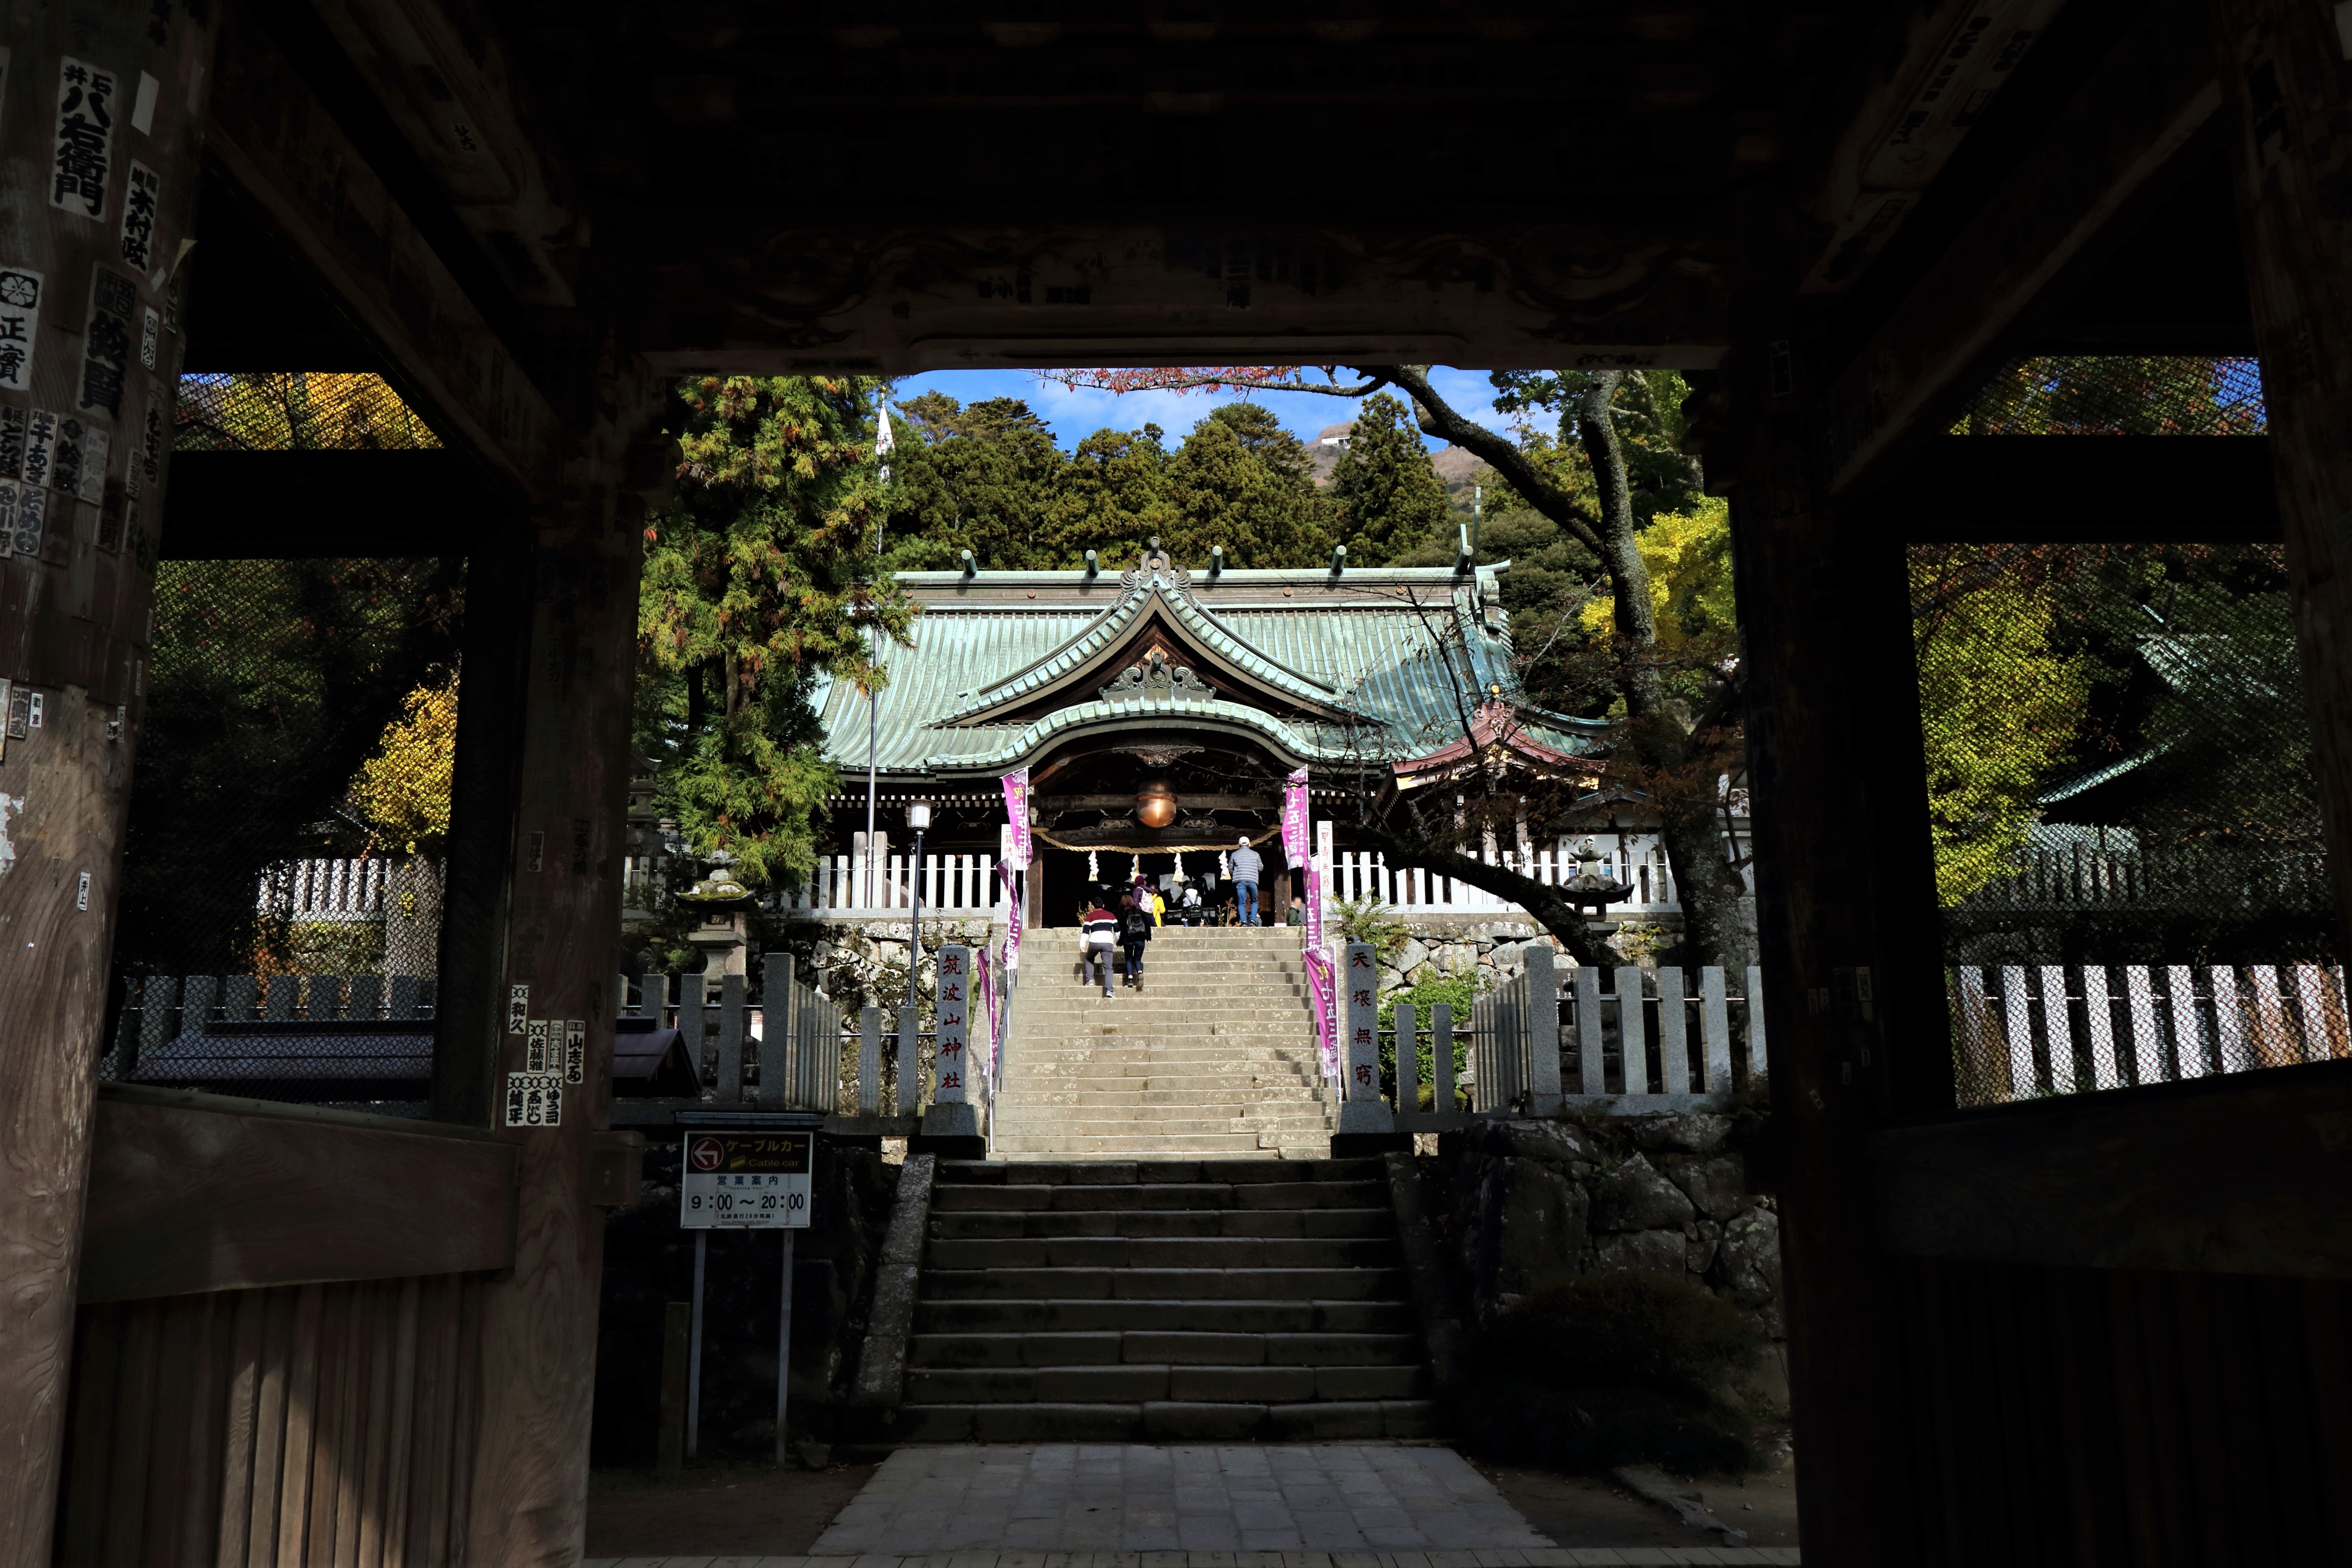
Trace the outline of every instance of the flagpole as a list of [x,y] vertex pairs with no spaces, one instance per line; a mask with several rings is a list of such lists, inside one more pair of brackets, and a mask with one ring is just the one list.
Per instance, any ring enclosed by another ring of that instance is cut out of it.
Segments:
[[[876,863],[878,858],[876,851],[877,754],[878,745],[878,688],[869,687],[869,739],[866,869],[863,905],[873,909],[877,892]],[[896,447],[887,407],[886,395],[877,399],[878,433],[876,447],[880,464],[880,483],[887,488],[888,478],[887,454]],[[869,666],[878,666],[878,627],[868,614]],[[877,568],[882,539],[882,521],[877,513],[875,539]],[[915,874],[919,879],[919,866]]]

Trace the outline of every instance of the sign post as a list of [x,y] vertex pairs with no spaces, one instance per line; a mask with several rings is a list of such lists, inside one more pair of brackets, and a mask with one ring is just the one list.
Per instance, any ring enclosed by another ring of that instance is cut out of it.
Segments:
[[969,1090],[971,1070],[969,1045],[970,1006],[979,1000],[972,971],[973,950],[961,944],[946,944],[937,949],[933,1100],[921,1123],[919,1150],[950,1159],[985,1159],[985,1142]]
[[[1346,1034],[1339,1055],[1346,1078],[1339,1126],[1332,1141],[1335,1158],[1383,1152],[1396,1144],[1395,1119],[1380,1095],[1378,1037],[1379,970],[1371,944],[1349,942],[1344,948],[1339,984],[1342,995]],[[1400,1062],[1400,1084],[1406,1067]]]
[[779,1466],[785,1461],[795,1231],[808,1226],[813,1193],[814,1131],[688,1130],[685,1135],[680,1182],[680,1226],[697,1232],[689,1367],[687,1454],[698,1457],[704,1273],[708,1234],[711,1229],[772,1229],[782,1232],[782,1273],[773,1454]]

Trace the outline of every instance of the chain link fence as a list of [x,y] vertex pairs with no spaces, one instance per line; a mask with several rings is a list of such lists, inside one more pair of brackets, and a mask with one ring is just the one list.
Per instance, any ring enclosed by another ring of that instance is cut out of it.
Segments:
[[[466,571],[458,559],[164,561],[160,563],[114,953],[113,1016],[101,1072],[111,1079],[269,1099],[422,1110],[430,1081],[458,701]],[[176,449],[377,448],[438,445],[430,431],[376,375],[240,374],[183,378]],[[274,504],[266,487],[253,496],[257,510]]]
[[2187,1077],[2346,1054],[2345,986],[2283,554],[2274,544],[1921,544],[1910,550],[1910,583],[1934,852],[1963,1103],[1976,1104]]
[[434,448],[442,443],[381,376],[362,373],[292,373],[194,374],[180,378],[173,441],[174,450],[377,450]]
[[2014,361],[1990,380],[1951,430],[1954,435],[2257,435],[2268,429],[2258,360],[2179,356],[2039,356]]

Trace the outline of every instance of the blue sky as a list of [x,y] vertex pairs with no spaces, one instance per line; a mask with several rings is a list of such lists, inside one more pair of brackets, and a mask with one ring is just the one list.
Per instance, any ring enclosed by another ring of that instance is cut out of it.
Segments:
[[[1051,426],[1056,441],[1066,450],[1102,427],[1133,430],[1152,422],[1166,429],[1171,447],[1218,403],[1235,394],[1149,392],[1119,395],[1090,390],[1074,390],[1037,380],[1026,371],[936,371],[902,379],[893,395],[898,402],[935,389],[967,404],[990,397],[1007,396],[1022,399]],[[1315,394],[1260,392],[1250,398],[1271,410],[1293,434],[1310,442],[1322,428],[1354,417],[1355,402]],[[1432,372],[1433,387],[1458,411],[1499,431],[1508,431],[1504,418],[1491,408],[1494,394],[1486,372],[1438,367]],[[1433,448],[1444,444],[1423,437],[1423,445]]]

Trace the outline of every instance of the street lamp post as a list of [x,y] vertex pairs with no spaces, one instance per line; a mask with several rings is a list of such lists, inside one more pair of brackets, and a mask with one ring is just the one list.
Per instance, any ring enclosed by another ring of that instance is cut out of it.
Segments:
[[920,945],[920,924],[923,871],[923,837],[930,822],[932,807],[929,801],[919,799],[909,803],[907,809],[908,825],[916,837],[911,868],[913,886],[911,911],[908,1006],[917,1005]]

